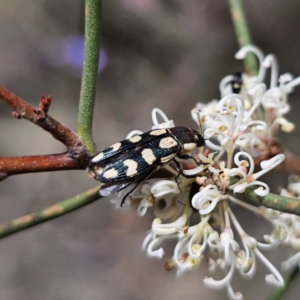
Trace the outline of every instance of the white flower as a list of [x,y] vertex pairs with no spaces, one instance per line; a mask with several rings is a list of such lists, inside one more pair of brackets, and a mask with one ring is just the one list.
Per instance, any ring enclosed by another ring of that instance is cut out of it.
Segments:
[[[257,179],[279,165],[286,158],[279,150],[273,151],[276,145],[275,138],[280,128],[287,134],[294,129],[294,125],[282,116],[289,111],[288,94],[292,92],[295,86],[300,84],[300,77],[294,79],[289,72],[279,76],[277,59],[273,54],[265,55],[253,45],[248,45],[239,50],[236,55],[236,59],[244,59],[249,52],[255,53],[259,62],[259,73],[255,76],[242,75],[243,83],[239,94],[232,94],[232,75],[225,76],[220,83],[221,100],[214,100],[206,104],[199,102],[191,112],[192,116],[199,128],[205,127],[204,134],[207,148],[201,150],[193,156],[199,165],[191,169],[184,169],[180,175],[171,163],[163,166],[178,180],[171,178],[149,179],[141,184],[126,200],[125,205],[136,206],[140,216],[152,209],[155,216],[151,228],[143,242],[143,247],[149,256],[159,258],[164,256],[163,243],[170,239],[177,241],[172,255],[165,264],[167,271],[176,268],[178,275],[200,266],[205,256],[211,272],[219,269],[224,273],[224,277],[218,280],[212,277],[205,277],[204,285],[216,289],[226,289],[229,299],[242,299],[242,293],[233,291],[232,284],[234,272],[238,271],[243,277],[250,279],[254,276],[258,263],[263,263],[267,269],[266,282],[276,286],[284,286],[284,281],[280,273],[262,252],[269,250],[274,250],[280,245],[286,245],[295,250],[295,254],[283,263],[283,268],[288,269],[300,263],[300,217],[262,207],[253,206],[238,199],[239,195],[245,192],[248,187],[255,186],[254,192],[261,197],[268,195],[270,187],[264,182]],[[230,207],[232,203],[243,207],[260,216],[273,227],[272,232],[264,232],[258,240],[247,233],[242,227]],[[160,109],[154,109],[152,113],[153,129],[175,127],[174,123]],[[300,182],[294,180],[283,193],[300,198]],[[255,172],[254,156],[260,161],[261,171]],[[271,70],[270,85],[264,82],[267,69]],[[127,192],[123,191],[113,201],[118,204]],[[128,137],[142,133],[139,131],[133,131]],[[234,176],[236,183],[229,185]],[[162,122],[157,121],[160,115]],[[271,159],[261,160],[266,157]],[[261,242],[263,237],[266,242]],[[233,235],[234,231],[238,238]]]

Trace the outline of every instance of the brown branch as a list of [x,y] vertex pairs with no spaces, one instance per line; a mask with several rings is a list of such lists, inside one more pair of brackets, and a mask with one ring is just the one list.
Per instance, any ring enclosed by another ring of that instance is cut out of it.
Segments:
[[52,97],[50,95],[46,97],[47,96],[42,95],[40,99],[39,108],[42,111],[46,114],[47,114],[50,107],[52,101]]
[[24,173],[37,172],[60,170],[83,169],[87,166],[90,156],[81,137],[66,126],[62,124],[47,114],[51,104],[51,96],[41,96],[38,108],[34,107],[2,86],[0,86],[0,98],[15,110],[12,113],[15,118],[23,118],[39,126],[51,134],[57,140],[64,144],[68,149],[67,153],[50,155],[31,156],[9,157],[0,157],[0,171],[2,180],[11,175]]
[[70,129],[53,118],[47,114],[51,101],[51,97],[46,97],[42,96],[38,109],[34,107],[25,101],[2,86],[0,86],[0,99],[1,99],[14,109],[13,116],[17,118],[23,118],[37,125],[52,134],[53,137],[65,145],[68,149],[72,149],[74,157],[79,156],[81,152],[85,152],[85,147],[81,137],[74,132]]
[[27,156],[5,157],[0,157],[0,173],[5,177],[13,175],[25,173],[40,172],[50,171],[65,170],[84,169],[84,167],[80,165],[67,154],[69,153],[62,153],[60,154],[45,155]]

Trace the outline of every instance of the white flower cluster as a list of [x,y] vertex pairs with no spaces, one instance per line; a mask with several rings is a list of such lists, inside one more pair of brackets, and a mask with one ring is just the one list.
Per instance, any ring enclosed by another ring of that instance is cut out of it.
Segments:
[[[294,126],[282,116],[289,111],[288,96],[296,85],[300,84],[300,77],[295,79],[289,73],[279,76],[276,58],[271,54],[265,57],[259,49],[250,45],[243,48],[236,54],[236,58],[243,59],[248,52],[253,52],[257,57],[260,64],[258,75],[250,77],[241,73],[242,83],[239,94],[232,94],[232,84],[233,76],[227,76],[220,82],[221,101],[214,100],[208,104],[200,103],[192,111],[192,116],[199,126],[205,128],[204,135],[208,149],[203,149],[194,156],[200,165],[185,168],[183,174],[190,177],[180,176],[180,190],[173,179],[164,180],[152,179],[142,183],[137,191],[126,200],[127,205],[137,205],[138,212],[141,216],[145,214],[149,207],[153,207],[155,216],[152,226],[145,239],[143,245],[149,256],[163,258],[164,251],[161,245],[167,239],[178,239],[172,257],[165,262],[165,269],[170,270],[176,268],[178,275],[190,269],[198,267],[203,257],[208,255],[207,259],[209,271],[222,270],[225,274],[222,280],[216,280],[211,277],[204,278],[204,284],[209,287],[218,289],[225,288],[230,299],[242,299],[242,294],[233,290],[231,283],[236,270],[244,277],[251,278],[255,275],[257,260],[261,261],[269,271],[265,281],[276,286],[284,286],[284,281],[280,273],[261,252],[284,243],[300,249],[300,218],[289,214],[285,214],[262,207],[254,207],[238,199],[237,195],[242,193],[250,186],[255,186],[254,192],[260,196],[266,196],[269,192],[269,188],[264,182],[256,180],[285,160],[275,136],[280,128],[287,133],[293,130]],[[272,233],[264,236],[265,242],[260,242],[246,233],[230,207],[231,202],[246,208],[271,222],[274,229]],[[152,114],[154,124],[153,129],[175,127],[173,121],[168,119],[162,111],[155,109]],[[271,82],[269,88],[263,83],[267,68],[271,68]],[[283,264],[285,268],[300,260],[300,252]],[[126,191],[121,191],[112,201],[118,205]],[[255,160],[259,156],[261,171],[254,172]],[[163,167],[174,175],[178,175],[171,164]],[[163,119],[164,123],[159,123],[156,116],[157,112]],[[134,131],[127,136],[129,138],[142,132]],[[300,195],[300,183],[298,183],[296,195]],[[238,242],[234,233],[238,234]],[[234,177],[235,183],[231,182]]]

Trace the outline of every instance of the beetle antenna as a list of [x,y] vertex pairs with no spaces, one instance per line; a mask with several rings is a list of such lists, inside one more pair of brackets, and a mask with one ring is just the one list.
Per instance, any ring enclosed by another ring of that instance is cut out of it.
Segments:
[[120,206],[123,207],[123,205],[125,202],[125,201],[129,194],[130,194],[136,189],[140,182],[136,182],[138,183],[127,193],[125,195],[122,199]]

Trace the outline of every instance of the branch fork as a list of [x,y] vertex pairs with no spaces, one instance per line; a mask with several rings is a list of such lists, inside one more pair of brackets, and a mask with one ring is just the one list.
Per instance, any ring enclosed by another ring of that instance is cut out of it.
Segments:
[[2,86],[0,86],[0,99],[13,108],[12,116],[18,119],[23,118],[35,124],[51,134],[54,138],[62,143],[67,147],[67,151],[64,153],[44,155],[7,157],[0,157],[0,180],[12,175],[25,173],[77,169],[85,169],[92,154],[86,149],[84,142],[80,136],[69,128],[53,118],[48,113],[52,100],[51,96],[41,96],[38,108],[36,108],[25,101]]

